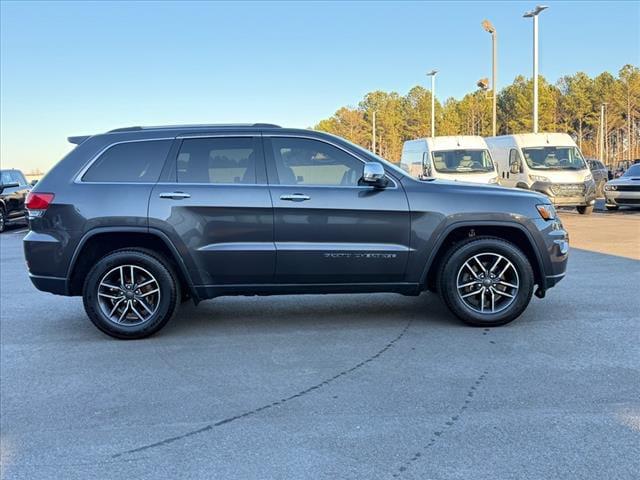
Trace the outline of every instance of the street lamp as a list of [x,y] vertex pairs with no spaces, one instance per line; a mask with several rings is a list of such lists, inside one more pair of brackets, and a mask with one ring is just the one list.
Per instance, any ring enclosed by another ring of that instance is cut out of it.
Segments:
[[533,132],[538,134],[538,15],[544,10],[548,8],[547,6],[539,5],[532,11],[527,12],[522,16],[525,18],[533,18]]
[[482,23],[484,30],[491,34],[492,38],[492,93],[493,97],[492,102],[492,135],[496,137],[497,99],[497,88],[496,84],[497,80],[497,33],[495,28],[490,21],[485,19]]
[[438,71],[434,69],[426,74],[431,77],[431,137],[435,137],[435,77]]

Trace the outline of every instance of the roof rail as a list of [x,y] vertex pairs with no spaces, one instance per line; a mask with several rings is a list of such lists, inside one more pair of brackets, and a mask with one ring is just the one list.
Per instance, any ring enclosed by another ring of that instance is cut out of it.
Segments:
[[196,124],[174,125],[152,126],[137,126],[117,128],[109,131],[107,133],[125,132],[146,130],[167,129],[192,128],[205,128],[212,127],[210,128],[226,127],[224,128],[243,127],[268,128],[283,128],[280,126],[275,124],[265,123],[256,123],[250,124]]

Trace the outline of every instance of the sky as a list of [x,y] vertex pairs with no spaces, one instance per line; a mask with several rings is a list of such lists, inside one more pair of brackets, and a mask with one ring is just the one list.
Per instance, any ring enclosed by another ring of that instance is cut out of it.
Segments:
[[[73,147],[65,139],[71,135],[93,134],[124,126],[193,123],[231,123],[266,122],[305,129],[330,116],[343,105],[355,106],[369,90],[406,92],[415,84],[431,87],[425,72],[438,68],[436,95],[440,101],[452,96],[458,98],[475,89],[476,80],[491,74],[491,38],[481,27],[481,20],[490,19],[498,31],[498,87],[508,84],[519,74],[532,75],[532,21],[521,17],[536,2],[263,2],[249,3],[201,2],[1,2],[0,11],[0,161],[3,168],[16,167],[28,172],[34,169],[46,170]],[[625,63],[640,64],[640,2],[560,2],[548,1],[549,9],[540,14],[539,72],[552,82],[564,75],[582,71],[594,76],[606,70],[615,74]]]

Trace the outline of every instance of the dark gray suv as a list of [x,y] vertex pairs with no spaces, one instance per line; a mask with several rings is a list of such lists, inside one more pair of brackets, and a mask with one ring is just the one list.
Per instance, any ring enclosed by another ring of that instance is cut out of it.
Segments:
[[69,138],[77,147],[61,161],[35,186],[27,201],[31,230],[23,241],[31,280],[38,289],[61,295],[82,296],[87,314],[100,331],[124,339],[145,337],[161,330],[183,300],[199,301],[225,295],[253,295],[388,292],[417,295],[426,290],[437,291],[454,314],[472,326],[498,326],[509,322],[525,311],[535,287],[540,298],[565,275],[569,239],[547,198],[536,193],[458,182],[414,180],[392,164],[343,139],[320,132],[282,128],[268,124],[122,128],[94,136]]

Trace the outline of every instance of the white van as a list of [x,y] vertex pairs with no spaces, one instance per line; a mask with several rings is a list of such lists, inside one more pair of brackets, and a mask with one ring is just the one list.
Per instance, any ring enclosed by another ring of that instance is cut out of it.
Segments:
[[485,138],[497,166],[500,185],[533,190],[547,195],[555,205],[577,207],[578,213],[589,214],[593,211],[596,195],[595,182],[587,164],[573,139],[566,133],[528,133]]
[[440,136],[436,137],[418,139],[404,142],[400,166],[412,176],[420,178],[432,178],[489,184],[498,184],[498,175],[487,145],[483,138],[479,136]]

